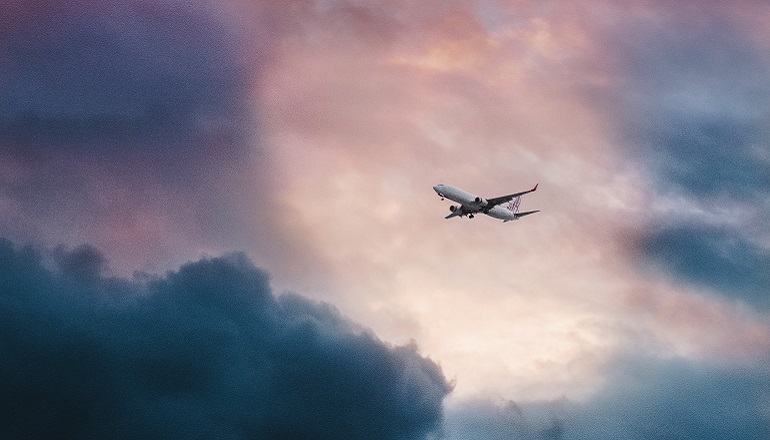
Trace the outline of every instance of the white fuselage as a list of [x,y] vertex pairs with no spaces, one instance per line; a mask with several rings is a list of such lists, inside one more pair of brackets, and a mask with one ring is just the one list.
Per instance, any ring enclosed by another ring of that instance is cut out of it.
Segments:
[[506,221],[513,220],[518,220],[519,218],[515,216],[513,212],[502,206],[498,205],[488,210],[485,214],[498,219]]
[[497,205],[487,209],[486,206],[486,201],[482,198],[474,195],[450,185],[443,184],[439,184],[433,187],[437,194],[443,198],[447,198],[461,205],[458,209],[462,209],[466,212],[459,215],[471,215],[475,213],[483,213],[492,217],[506,221],[518,219],[515,214],[503,206]]

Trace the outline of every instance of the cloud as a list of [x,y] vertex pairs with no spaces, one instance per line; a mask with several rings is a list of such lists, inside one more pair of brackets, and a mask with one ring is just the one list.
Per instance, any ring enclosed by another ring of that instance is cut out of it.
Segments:
[[668,227],[657,230],[651,230],[640,245],[642,252],[654,263],[697,285],[713,288],[735,298],[739,298],[764,310],[769,309],[768,288],[770,284],[770,252],[743,238],[733,228],[696,225],[681,225],[677,227]]
[[[765,125],[770,109],[766,98],[770,93],[765,79],[770,69],[770,60],[765,56],[764,43],[751,35],[757,20],[747,18],[746,11],[722,5],[711,5],[708,9],[684,3],[673,9],[653,3],[631,7],[621,16],[593,28],[594,37],[602,48],[604,57],[612,60],[613,85],[603,90],[613,95],[607,103],[619,110],[611,117],[618,135],[627,152],[650,167],[657,177],[656,183],[664,193],[668,190],[702,198],[724,195],[745,200],[756,200],[757,196],[770,188],[770,165],[762,152],[770,137]],[[749,9],[757,17],[765,16],[765,9],[753,4]]]
[[[767,193],[770,188],[770,163],[765,152],[770,139],[766,124],[770,111],[767,98],[770,92],[765,79],[770,71],[770,63],[762,44],[751,32],[756,21],[727,8],[719,14],[710,9],[696,10],[690,6],[664,14],[657,4],[635,10],[634,18],[615,29],[604,29],[603,45],[616,63],[618,82],[610,91],[616,107],[626,109],[613,118],[623,147],[650,175],[653,204],[669,205],[663,212],[653,208],[646,210],[648,224],[637,243],[637,251],[646,260],[683,281],[714,290],[732,298],[738,297],[766,310],[768,252],[766,242],[768,236]],[[688,206],[701,207],[697,216],[686,212]],[[724,218],[732,219],[729,223],[713,226]],[[756,8],[756,17],[762,16],[764,11]]]
[[[309,31],[293,35],[265,76],[269,129],[283,148],[276,152],[286,226],[304,233],[303,245],[326,270],[322,278],[299,273],[286,284],[333,282],[341,306],[391,339],[404,340],[418,334],[423,348],[441,359],[446,370],[459,378],[455,394],[498,393],[507,397],[579,395],[593,391],[603,378],[597,371],[620,344],[616,328],[649,336],[658,348],[686,356],[730,356],[732,346],[749,353],[766,347],[766,327],[738,310],[743,306],[709,294],[709,289],[650,273],[633,257],[656,258],[642,251],[639,237],[661,229],[651,204],[666,195],[665,188],[708,199],[696,205],[708,208],[723,182],[708,182],[720,160],[730,165],[719,173],[743,199],[753,200],[757,188],[744,190],[743,181],[758,182],[760,168],[748,166],[759,129],[735,140],[738,156],[731,158],[717,144],[754,121],[740,119],[744,97],[763,90],[765,82],[742,82],[761,78],[762,57],[734,28],[726,27],[677,38],[691,15],[649,4],[596,2],[570,9],[517,2],[509,5],[460,3],[429,14],[408,14],[420,25],[406,26],[385,44],[370,34],[351,35],[353,16],[308,22]],[[540,181],[541,187],[524,201],[543,213],[503,228],[483,217],[473,222],[441,222],[443,206],[428,188],[438,182],[449,182],[473,192],[492,195]],[[659,148],[652,138],[678,134],[694,142],[687,149],[674,140]],[[696,99],[711,93],[716,104],[730,97],[728,109],[698,107]],[[735,90],[721,84],[733,63],[742,70]],[[716,118],[719,138],[702,140],[699,130]],[[689,170],[687,158],[704,148],[703,170]],[[653,296],[655,307],[640,313],[636,300]],[[713,48],[721,55],[713,67],[700,59]],[[707,324],[715,315],[723,320],[727,333]],[[396,3],[383,3],[387,16],[399,17]],[[740,41],[740,54],[730,53],[730,40]],[[370,295],[359,295],[360,281],[366,280]],[[728,110],[736,113],[724,120],[714,117]],[[682,52],[690,65],[678,65]]]
[[[603,382],[599,369],[625,339],[618,340],[616,329],[653,336],[655,345],[674,345],[676,355],[731,357],[767,348],[764,318],[742,311],[742,305],[706,294],[719,283],[676,261],[690,261],[692,248],[718,248],[736,239],[761,257],[762,246],[747,232],[734,235],[736,224],[745,227],[746,207],[765,194],[763,164],[751,159],[761,147],[765,63],[750,39],[728,20],[714,24],[700,7],[663,9],[654,2],[597,2],[567,9],[529,2],[280,2],[130,2],[124,6],[89,0],[70,6],[47,2],[15,2],[32,10],[10,14],[18,25],[0,26],[5,81],[20,87],[3,89],[12,105],[3,116],[12,145],[0,154],[0,235],[46,244],[93,242],[122,274],[137,268],[168,268],[194,255],[243,248],[283,286],[327,298],[391,342],[415,339],[459,381],[455,394],[496,393],[509,398],[586,395]],[[544,211],[531,221],[502,225],[483,218],[473,222],[443,222],[442,205],[429,187],[442,180],[489,196],[541,182],[540,189],[524,202]],[[682,199],[700,215],[716,202],[738,218],[702,243],[677,247],[665,243],[686,243],[701,223],[658,221],[672,216],[647,203],[665,198],[669,208]],[[88,287],[106,277],[100,255],[85,248],[55,256],[60,272]],[[674,282],[640,271],[639,255],[681,277]],[[745,271],[763,262],[713,254],[711,262],[736,262]],[[49,109],[38,99],[19,99],[32,88],[54,98]],[[36,55],[45,45],[63,53],[46,61]],[[88,72],[89,68],[113,73],[122,86]],[[540,425],[543,435],[560,436],[559,425]],[[700,19],[716,26],[679,33]],[[91,94],[65,75],[76,71]],[[18,72],[45,75],[51,86]],[[729,297],[749,298],[749,291],[727,293]],[[741,204],[723,203],[735,193]],[[718,148],[726,141],[737,155]],[[203,51],[190,54],[191,42]]]
[[66,149],[89,154],[145,153],[160,156],[171,150],[189,157],[208,144],[200,138],[239,137],[243,125],[231,123],[245,116],[241,95],[247,88],[237,62],[237,40],[215,21],[198,11],[167,2],[150,5],[138,0],[118,5],[103,1],[47,4],[43,7],[10,5],[8,20],[22,22],[5,33],[0,51],[8,66],[2,70],[0,98],[5,103],[0,111],[3,143],[13,145],[19,154],[31,154],[25,148],[34,147],[35,152]]
[[609,382],[603,392],[589,402],[579,413],[583,426],[576,429],[587,434],[603,432],[608,434],[615,433],[615,438],[717,438],[756,439],[766,437],[770,432],[770,416],[767,412],[767,397],[770,390],[770,377],[760,361],[753,366],[728,366],[689,362],[684,360],[637,357],[619,359],[608,365]]
[[563,434],[564,428],[563,414],[569,402],[565,400],[520,404],[510,400],[494,400],[486,398],[460,400],[448,405],[446,427],[447,439],[480,440],[484,439],[493,440],[499,440],[515,438],[519,439],[564,438],[559,436]]
[[698,364],[679,359],[663,359],[638,356],[623,358],[621,356],[608,366],[608,380],[602,390],[584,402],[566,400],[519,402],[483,399],[455,402],[447,407],[447,433],[449,439],[501,439],[505,438],[538,439],[668,439],[683,438],[716,439],[722,438],[747,439],[766,438],[770,432],[770,415],[767,396],[770,391],[770,377],[764,367],[742,367]]
[[[0,221],[0,231],[5,237],[50,247],[63,243],[73,246],[84,241],[98,245],[119,270],[167,267],[205,250],[215,252],[267,243],[279,234],[261,233],[269,225],[270,165],[266,155],[255,97],[260,91],[259,77],[275,44],[278,25],[266,25],[276,13],[268,4],[243,9],[253,30],[233,22],[233,5],[201,0],[183,4],[172,1],[148,2],[141,0],[114,2],[101,0],[13,2],[4,9],[0,47],[0,100],[4,103],[0,112],[0,206],[5,214]],[[241,221],[246,217],[259,220],[249,225]]]
[[273,296],[266,274],[239,254],[189,263],[163,276],[129,280],[104,276],[103,258],[90,246],[69,251],[58,249],[52,264],[42,253],[27,248],[19,250],[6,240],[0,243],[0,350],[4,359],[0,367],[0,424],[10,437],[102,438],[193,437],[240,438],[331,438],[419,439],[439,428],[442,415],[441,403],[451,388],[436,364],[418,354],[415,344],[391,347],[341,316],[331,305],[311,302],[297,295]]

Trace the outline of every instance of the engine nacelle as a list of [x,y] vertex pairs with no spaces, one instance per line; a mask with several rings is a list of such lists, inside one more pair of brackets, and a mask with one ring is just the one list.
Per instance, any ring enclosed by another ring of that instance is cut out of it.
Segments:
[[454,205],[450,205],[449,209],[450,209],[451,212],[455,212],[458,208],[458,206]]
[[475,201],[475,203],[481,207],[485,207],[488,205],[488,201],[485,199],[480,197],[476,197],[474,201]]

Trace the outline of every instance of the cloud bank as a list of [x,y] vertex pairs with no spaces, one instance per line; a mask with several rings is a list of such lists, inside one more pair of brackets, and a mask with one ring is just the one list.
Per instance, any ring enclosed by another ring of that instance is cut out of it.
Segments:
[[6,240],[0,243],[0,397],[0,425],[11,438],[320,438],[417,439],[437,430],[441,424],[442,401],[451,389],[437,364],[419,355],[415,345],[389,346],[341,316],[333,307],[292,295],[273,296],[266,273],[254,267],[242,254],[191,262],[164,276],[130,280],[105,276],[105,258],[88,246],[69,251],[59,248],[51,260],[31,248],[16,249]]
[[[767,438],[768,267],[770,263],[768,121],[768,6],[762,3],[595,1],[570,6],[561,2],[355,1],[126,0],[10,1],[0,23],[0,203],[0,236],[51,246],[93,242],[121,274],[140,267],[155,272],[200,254],[243,250],[274,275],[276,285],[326,298],[391,342],[416,338],[458,383],[453,396],[499,397],[519,402],[546,401],[562,394],[588,403],[517,404],[525,419],[490,401],[449,410],[448,432],[456,437],[613,438],[709,437],[705,428],[724,437]],[[44,342],[53,325],[75,333],[42,351],[84,346],[99,380],[85,375],[65,349],[57,353],[66,368],[59,376],[50,355],[34,368],[19,362],[17,376],[29,371],[46,387],[101,408],[120,408],[118,420],[151,420],[146,426],[165,426],[190,414],[181,404],[198,409],[186,429],[207,433],[207,419],[244,420],[257,405],[231,405],[225,396],[214,413],[188,395],[211,397],[213,386],[169,399],[165,388],[186,390],[201,377],[219,384],[249,368],[219,374],[220,359],[241,359],[230,351],[193,350],[191,345],[219,348],[233,326],[224,323],[209,334],[198,330],[205,321],[187,299],[180,320],[164,319],[175,300],[156,293],[186,271],[145,282],[105,277],[105,258],[91,248],[59,249],[48,258],[29,257],[43,277],[85,292],[111,291],[98,300],[38,301],[37,313],[16,314],[2,329],[18,340],[18,326]],[[530,221],[503,226],[490,221],[442,222],[445,209],[429,188],[441,181],[486,195],[542,183],[526,203],[543,211]],[[147,338],[110,325],[114,310],[127,324],[161,328],[148,345],[144,369],[119,370],[127,355],[114,362],[88,325],[116,333],[127,354]],[[289,296],[274,301],[280,316],[322,316],[320,329],[336,328],[318,305],[291,309]],[[113,381],[113,374],[131,378],[155,394],[123,386],[106,387],[117,403],[93,390]],[[222,386],[220,392],[245,402],[262,391]],[[158,368],[175,349],[181,366]],[[184,345],[162,340],[163,333],[184,336]],[[203,262],[238,266],[234,257]],[[314,354],[334,354],[325,340]],[[302,369],[320,372],[309,355]],[[626,350],[637,350],[634,359],[616,360]],[[74,392],[65,377],[83,378]],[[167,373],[188,368],[193,379]],[[304,420],[332,411],[316,407]],[[289,337],[267,324],[277,339]],[[205,354],[199,364],[188,352]],[[297,337],[290,347],[310,341]]]

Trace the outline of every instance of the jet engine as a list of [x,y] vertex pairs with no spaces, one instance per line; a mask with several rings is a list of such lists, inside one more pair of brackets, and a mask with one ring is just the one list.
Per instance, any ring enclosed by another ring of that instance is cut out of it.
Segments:
[[458,208],[458,206],[454,205],[450,205],[449,209],[450,209],[451,212],[455,212]]
[[480,197],[476,197],[474,201],[477,204],[481,207],[485,207],[488,205],[488,201],[485,199]]

